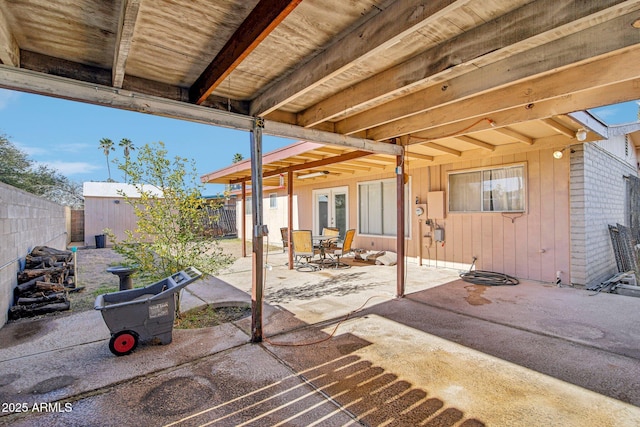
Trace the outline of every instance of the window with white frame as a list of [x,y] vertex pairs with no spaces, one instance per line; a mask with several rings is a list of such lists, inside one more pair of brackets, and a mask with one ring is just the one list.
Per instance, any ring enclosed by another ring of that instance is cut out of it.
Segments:
[[489,168],[478,170],[449,172],[449,212],[455,213],[472,212],[524,212],[526,208],[526,171],[525,164],[519,164],[495,168]]
[[277,194],[273,193],[269,195],[269,203],[270,209],[277,209]]
[[245,203],[245,215],[251,215],[252,213],[252,199],[251,197],[247,197]]
[[[358,183],[358,233],[366,235],[386,236],[395,237],[397,234],[397,202],[396,178],[390,179]],[[405,184],[405,235],[408,236],[410,232],[409,227],[409,220],[410,216],[409,207],[409,186]]]

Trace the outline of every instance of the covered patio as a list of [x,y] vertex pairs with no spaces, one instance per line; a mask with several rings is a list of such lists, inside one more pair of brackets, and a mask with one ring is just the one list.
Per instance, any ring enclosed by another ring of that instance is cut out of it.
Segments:
[[[252,191],[262,195],[262,133],[343,147],[349,150],[391,156],[398,189],[402,189],[405,162],[412,157],[435,163],[438,152],[459,158],[499,149],[481,133],[494,130],[515,146],[505,150],[520,151],[531,145],[544,145],[546,137],[529,130],[527,123],[538,119],[551,129],[581,142],[599,134],[599,125],[583,121],[579,129],[563,117],[576,111],[639,98],[640,1],[609,1],[587,3],[552,0],[493,2],[470,0],[428,2],[408,0],[386,1],[298,0],[222,1],[209,8],[188,0],[153,2],[141,0],[51,2],[47,0],[19,0],[0,3],[0,87],[249,131],[252,139]],[[261,341],[262,265],[263,211],[258,197],[253,199],[254,341]],[[397,265],[397,295],[404,295],[403,263]],[[402,195],[398,190],[399,218],[404,216]],[[404,236],[404,221],[398,221],[397,236]],[[402,240],[397,241],[398,258],[404,257]]]
[[[279,250],[268,254],[265,296],[265,335],[262,345],[250,344],[251,320],[247,318],[207,328],[174,330],[173,342],[167,346],[143,346],[127,357],[114,357],[108,349],[109,333],[97,310],[10,324],[1,329],[0,368],[5,372],[20,372],[4,376],[3,398],[32,405],[39,402],[64,402],[72,406],[71,411],[3,414],[0,420],[14,426],[85,425],[89,419],[95,425],[149,424],[182,426],[211,424],[330,425],[462,426],[467,427],[553,425],[566,427],[635,425],[640,417],[638,331],[635,327],[639,299],[609,294],[590,296],[592,292],[528,281],[516,286],[480,287],[456,279],[459,271],[407,265],[407,297],[395,299],[395,268],[384,266],[370,266],[308,274],[291,271],[284,265],[288,257]],[[209,303],[218,306],[251,304],[251,258],[241,258],[220,276],[188,285],[182,299],[183,310]],[[575,307],[589,307],[588,319]]]

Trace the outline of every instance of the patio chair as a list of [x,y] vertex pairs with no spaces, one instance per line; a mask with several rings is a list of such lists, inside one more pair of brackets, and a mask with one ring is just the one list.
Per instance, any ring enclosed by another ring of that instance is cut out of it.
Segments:
[[284,253],[286,248],[288,248],[288,227],[281,227],[280,229],[282,242],[283,246],[283,253]]
[[340,261],[340,257],[352,252],[352,245],[355,234],[355,229],[349,229],[345,234],[345,238],[342,246],[331,250],[331,252],[335,257],[335,268],[349,268],[350,265]]
[[297,271],[305,271],[309,272],[316,271],[321,267],[310,263],[312,258],[320,253],[319,249],[314,247],[313,242],[312,234],[311,230],[292,230],[292,247],[294,258],[294,264]]
[[330,227],[324,227],[322,231],[322,235],[329,237],[323,241],[323,245],[325,249],[336,249],[339,238],[339,229]]

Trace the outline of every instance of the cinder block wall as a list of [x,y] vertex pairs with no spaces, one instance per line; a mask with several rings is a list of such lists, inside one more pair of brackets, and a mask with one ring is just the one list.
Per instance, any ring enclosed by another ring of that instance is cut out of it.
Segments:
[[[633,159],[623,159],[594,143],[571,147],[576,151],[571,154],[570,202],[571,222],[571,283],[582,286],[589,286],[598,284],[617,273],[617,267],[609,234],[608,225],[622,224],[628,225],[626,186],[625,176],[638,174],[632,164]],[[624,143],[623,138],[620,143]]]
[[59,249],[66,249],[69,234],[66,226],[70,221],[70,209],[2,183],[0,183],[0,327],[8,321],[8,310],[13,301],[13,290],[17,283],[17,274],[25,257],[33,247],[44,245]]

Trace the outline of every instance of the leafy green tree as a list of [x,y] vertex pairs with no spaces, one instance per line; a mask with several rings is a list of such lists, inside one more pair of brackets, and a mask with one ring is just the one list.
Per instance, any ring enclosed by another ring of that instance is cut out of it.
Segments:
[[[125,163],[128,163],[130,159],[130,151],[135,149],[135,148],[131,140],[127,138],[122,138],[119,144],[120,147],[123,147],[123,151],[125,159]],[[125,173],[125,183],[128,182],[126,172]]]
[[132,197],[120,192],[128,204],[132,206],[137,219],[136,230],[127,230],[125,239],[119,242],[110,230],[105,231],[114,245],[114,250],[124,256],[127,264],[137,267],[139,275],[149,280],[158,280],[192,265],[204,273],[214,274],[232,261],[231,257],[223,252],[217,241],[205,236],[204,227],[209,218],[202,192],[203,187],[198,178],[194,161],[179,157],[172,159],[167,158],[167,151],[161,141],[152,145],[148,144],[139,149],[136,159],[128,162],[116,162],[119,168],[129,176],[132,184],[139,193],[139,197]]
[[99,143],[99,149],[100,147],[103,151],[106,157],[107,164],[108,170],[108,180],[109,182],[113,182],[110,172],[109,155],[111,151],[115,151],[114,144],[112,140],[108,138],[102,138]]
[[12,186],[42,197],[57,203],[75,208],[81,208],[83,205],[82,188],[80,184],[71,181],[55,170],[43,165],[37,165],[22,151],[9,141],[6,136],[0,134],[0,181]]

